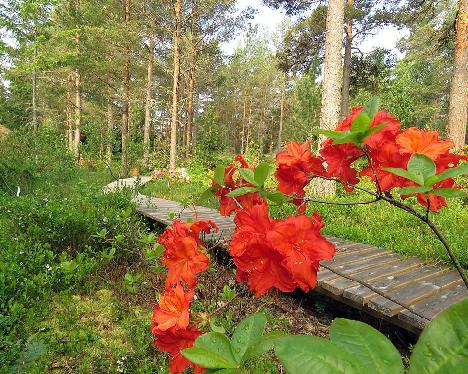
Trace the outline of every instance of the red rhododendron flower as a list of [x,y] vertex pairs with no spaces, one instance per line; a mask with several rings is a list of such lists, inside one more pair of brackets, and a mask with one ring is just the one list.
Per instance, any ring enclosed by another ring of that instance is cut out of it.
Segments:
[[439,156],[449,151],[453,147],[453,143],[449,140],[439,140],[439,135],[437,131],[422,130],[412,127],[397,135],[396,142],[400,147],[400,153],[405,154],[412,154],[416,153],[425,155],[434,160]]
[[189,306],[194,295],[194,290],[185,293],[183,288],[179,283],[177,286],[170,289],[166,289],[164,293],[160,297],[159,302],[156,304],[153,315],[153,321],[152,330],[155,335],[156,330],[163,331],[173,327],[177,329],[185,329],[189,324]]
[[[219,188],[215,193],[220,199],[220,213],[225,216],[229,216],[232,212],[236,212],[241,209],[245,208],[249,208],[254,205],[263,203],[264,201],[256,192],[247,194],[234,198],[227,195],[234,190],[241,187],[253,187],[253,185],[242,178],[238,172],[238,168],[234,163],[225,168],[224,186],[219,186],[219,184],[213,181],[212,185]],[[238,162],[242,168],[251,169],[245,160],[242,155],[237,155],[234,159],[234,161]]]
[[319,157],[314,157],[310,149],[310,140],[302,144],[294,141],[288,144],[286,150],[279,152],[276,156],[276,162],[278,166],[275,176],[279,183],[278,189],[285,194],[294,196],[300,198],[293,200],[293,204],[302,205],[304,211],[306,206],[301,198],[305,195],[304,189],[314,176],[326,174],[323,164],[323,159]]
[[202,367],[192,363],[179,353],[184,349],[193,347],[194,341],[203,333],[194,327],[188,326],[187,328],[178,330],[173,328],[165,331],[157,331],[156,338],[154,341],[155,345],[162,351],[170,353],[171,357],[169,367],[169,371],[174,374],[182,374],[183,371],[189,367],[193,367],[194,371],[194,374],[202,373],[205,369]]
[[204,253],[199,250],[199,246],[197,242],[193,237],[188,236],[186,237],[176,237],[171,245],[165,244],[165,249],[162,256],[162,262],[167,266],[168,270],[166,285],[169,286],[177,284],[182,280],[185,281],[189,288],[193,288],[196,284],[196,274],[207,269],[209,264],[209,259]]
[[318,233],[323,226],[321,219],[315,213],[313,219],[305,216],[291,217],[285,221],[272,219],[268,214],[268,209],[266,205],[258,205],[249,209],[238,212],[235,218],[236,230],[232,238],[229,249],[238,270],[237,277],[238,281],[245,282],[258,298],[273,287],[285,292],[290,292],[299,287],[307,291],[315,286],[318,263],[321,259],[331,259],[335,248]]
[[291,216],[284,220],[276,221],[273,229],[267,235],[267,239],[280,254],[284,257],[283,264],[288,270],[298,287],[307,292],[315,287],[319,265],[319,261],[332,259],[336,248],[319,233],[324,224],[320,216],[315,211],[313,218],[303,215],[295,217]]

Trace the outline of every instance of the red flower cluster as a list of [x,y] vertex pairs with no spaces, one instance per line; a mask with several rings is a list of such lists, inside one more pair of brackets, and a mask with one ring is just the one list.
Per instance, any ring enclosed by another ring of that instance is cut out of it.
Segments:
[[286,150],[276,154],[276,162],[278,167],[275,173],[275,177],[279,183],[278,189],[286,195],[294,196],[299,198],[292,200],[294,204],[300,206],[300,213],[304,213],[306,207],[302,199],[305,195],[304,188],[316,175],[325,175],[326,173],[323,163],[323,158],[319,157],[314,157],[310,149],[310,140],[302,144],[294,141],[288,145]]
[[255,192],[248,193],[235,198],[227,196],[227,194],[236,189],[242,187],[253,187],[253,185],[242,178],[239,172],[239,167],[234,162],[237,162],[241,168],[251,169],[245,160],[242,155],[237,155],[232,164],[225,168],[225,173],[223,186],[221,186],[213,180],[213,186],[218,187],[216,194],[220,199],[220,213],[225,216],[230,216],[232,212],[236,212],[240,209],[252,207],[254,205],[259,204],[265,201]]
[[236,230],[232,238],[229,249],[237,268],[237,280],[246,283],[257,296],[261,296],[274,287],[285,292],[290,292],[299,287],[306,292],[315,287],[320,260],[332,260],[335,250],[334,246],[319,233],[324,225],[320,217],[315,212],[312,218],[302,215],[296,217],[292,216],[284,220],[274,220],[269,216],[267,204],[260,204],[247,209],[239,211],[234,220],[236,224]]
[[[168,352],[171,356],[171,361],[169,367],[170,373],[179,374],[192,365],[195,373],[202,373],[205,369],[193,364],[180,354],[181,350],[193,346],[195,339],[202,333],[194,327],[189,325],[189,312],[190,304],[194,296],[194,288],[196,284],[198,273],[207,269],[210,261],[204,252],[205,245],[200,238],[200,232],[209,233],[211,229],[217,230],[217,226],[211,221],[197,221],[193,223],[184,223],[175,219],[172,229],[168,228],[157,240],[165,247],[162,257],[162,262],[167,266],[168,271],[164,293],[160,297],[158,302],[155,306],[151,328],[153,334],[156,338],[155,345],[162,351]],[[188,291],[184,290],[183,284],[187,287]]]
[[[328,139],[323,142],[320,153],[327,165],[327,175],[342,180],[345,188],[350,192],[353,188],[348,184],[357,184],[359,180],[357,170],[352,166],[353,162],[367,154],[372,162],[372,167],[369,163],[361,172],[359,176],[368,176],[376,183],[375,174],[382,191],[387,191],[399,187],[415,186],[414,182],[386,171],[385,168],[398,168],[407,169],[407,165],[411,156],[416,153],[425,155],[433,160],[439,173],[451,167],[457,166],[461,159],[468,159],[463,156],[459,156],[449,153],[453,145],[450,140],[440,140],[437,132],[421,130],[413,127],[403,131],[399,122],[385,111],[381,111],[374,116],[370,128],[384,124],[383,128],[365,139],[362,148],[350,143],[342,144],[333,144],[333,139]],[[336,131],[347,131],[351,129],[352,122],[361,112],[363,108],[353,108],[351,115],[345,118],[343,122],[337,126]],[[446,206],[445,198],[431,194],[429,194],[430,207],[432,211],[438,211],[442,206]],[[454,180],[451,178],[435,184],[434,188],[444,187],[451,188],[455,186]],[[427,206],[427,201],[424,193],[416,194],[420,205]]]

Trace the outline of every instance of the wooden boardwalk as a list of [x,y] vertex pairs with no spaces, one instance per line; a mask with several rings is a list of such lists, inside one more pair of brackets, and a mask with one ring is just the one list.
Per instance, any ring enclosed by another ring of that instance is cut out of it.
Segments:
[[[315,290],[342,302],[414,332],[419,333],[431,319],[450,305],[468,296],[468,292],[458,273],[445,266],[439,265],[428,265],[418,258],[405,258],[386,249],[327,236],[337,249],[334,261],[322,261],[318,276],[318,283]],[[232,217],[223,217],[215,210],[204,207],[185,207],[177,202],[136,194],[134,200],[139,213],[165,225],[170,225],[173,215],[183,220],[195,219],[195,210],[200,220],[210,219],[218,225],[220,232],[208,235],[205,239],[221,241],[228,245],[235,227]],[[133,183],[127,178],[125,185],[130,187]],[[142,179],[143,184],[147,181]]]

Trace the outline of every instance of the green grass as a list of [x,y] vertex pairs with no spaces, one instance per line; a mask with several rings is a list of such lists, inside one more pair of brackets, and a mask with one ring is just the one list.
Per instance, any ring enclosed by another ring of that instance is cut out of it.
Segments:
[[[326,225],[323,233],[358,242],[366,243],[389,249],[406,256],[418,256],[430,262],[443,262],[451,265],[450,260],[444,248],[426,224],[408,213],[384,202],[374,203],[375,204],[346,206],[310,203],[308,207],[308,215],[317,210],[323,217]],[[431,215],[431,217],[451,245],[462,266],[468,268],[467,232],[466,227],[468,220],[468,210],[463,202],[458,199],[449,199],[447,208],[443,208],[437,213]],[[177,201],[187,204],[197,204],[217,209],[219,205],[215,198],[208,201],[200,201],[199,196],[209,185],[209,179],[188,183],[171,180],[164,177],[148,183],[141,192],[149,195]],[[369,195],[363,192],[347,193],[339,186],[337,196],[330,200],[339,202],[360,201],[370,200]],[[425,210],[415,203],[415,199],[411,198],[406,201],[418,209]],[[280,217],[280,212],[273,207],[272,214]],[[289,212],[295,212],[292,206]]]

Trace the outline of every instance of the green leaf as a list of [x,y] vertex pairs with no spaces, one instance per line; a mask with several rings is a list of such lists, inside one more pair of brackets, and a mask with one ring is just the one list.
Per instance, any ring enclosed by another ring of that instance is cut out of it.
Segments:
[[318,134],[320,134],[328,137],[334,139],[342,135],[343,133],[342,131],[328,130],[316,130],[315,132]]
[[254,178],[256,182],[256,185],[262,186],[270,175],[274,172],[274,169],[270,164],[266,163],[260,163],[256,168],[254,172]]
[[399,189],[399,194],[402,195],[408,195],[418,193],[424,193],[429,191],[433,188],[425,186],[416,187],[410,186],[412,187],[406,187]]
[[255,313],[241,321],[235,330],[233,334],[231,339],[231,343],[232,351],[237,362],[242,362],[244,355],[248,348],[257,342],[257,341],[263,334],[266,323],[266,318],[263,314],[259,313]]
[[366,112],[370,119],[372,120],[377,112],[378,112],[380,105],[380,101],[378,97],[372,97],[365,105],[363,111]]
[[437,178],[436,182],[442,181],[447,179],[456,177],[462,175],[468,175],[468,164],[464,164],[457,167],[451,168],[446,170],[441,173],[436,175],[435,177]]
[[423,186],[424,181],[430,177],[435,175],[436,171],[436,166],[433,160],[428,157],[424,155],[415,153],[413,154],[408,162],[407,168],[410,173],[417,177],[422,177],[423,183],[417,183]]
[[447,188],[437,188],[433,190],[430,193],[435,195],[450,198],[463,198],[467,196],[467,194],[463,191],[457,189]]
[[289,336],[278,340],[275,346],[275,351],[276,355],[288,373],[293,374],[313,373],[328,374],[363,374],[362,369],[355,362],[355,357],[347,352],[339,345],[329,340],[313,336],[304,336],[298,335],[296,336]]
[[353,133],[349,132],[343,132],[341,136],[334,139],[333,144],[337,144],[336,145],[349,143],[356,144],[360,144],[361,140],[360,133],[356,132]]
[[248,193],[257,191],[259,190],[255,187],[250,187],[246,186],[248,187],[241,187],[234,190],[228,193],[227,196],[231,197],[235,197],[247,194]]
[[210,323],[210,328],[213,332],[217,332],[223,334],[225,334],[225,329],[221,326],[216,325],[214,321],[211,319],[210,318],[209,325]]
[[363,132],[367,130],[370,126],[371,122],[371,119],[365,111],[363,111],[352,121],[351,128],[351,133],[358,132]]
[[220,165],[217,165],[215,171],[213,179],[218,185],[223,186],[224,184],[225,170],[224,166]]
[[289,198],[279,191],[266,191],[264,195],[264,197],[276,204],[279,205],[281,205],[289,201],[291,199]]
[[410,359],[410,367],[409,374],[430,374],[441,373],[460,374],[465,373],[468,366],[468,341],[467,337],[468,327],[468,297],[451,306],[440,314],[425,328],[420,336]]
[[254,175],[254,171],[251,170],[246,168],[241,168],[239,171],[243,179],[252,184],[257,186],[258,185],[255,179]]
[[279,332],[273,332],[263,336],[258,339],[256,343],[250,346],[245,353],[243,357],[244,361],[257,357],[266,352],[274,348],[275,343],[280,339],[286,337],[287,335],[286,333],[278,331]]
[[209,199],[213,196],[214,196],[216,188],[211,187],[207,189],[200,195],[199,201],[205,201]]
[[[227,359],[222,355],[206,349],[193,347],[194,348],[190,348],[182,350],[181,353],[187,359],[196,364],[204,367],[213,369],[236,368],[237,364],[234,362]],[[211,332],[207,334],[212,334]]]
[[365,134],[364,139],[368,137],[381,130],[387,124],[386,122],[371,128],[366,131]]
[[404,169],[400,168],[384,168],[384,170],[391,173],[399,176],[412,181],[421,185],[425,184],[422,178],[416,176]]
[[230,340],[226,335],[216,332],[210,332],[200,336],[195,340],[194,347],[182,351],[182,354],[191,361],[206,368],[234,368],[238,366],[232,353]]
[[343,349],[352,354],[361,367],[363,372],[371,373],[392,374],[404,373],[404,369],[400,354],[390,341],[382,333],[363,322],[338,318],[333,321],[330,330],[330,335],[331,341],[343,347]]

